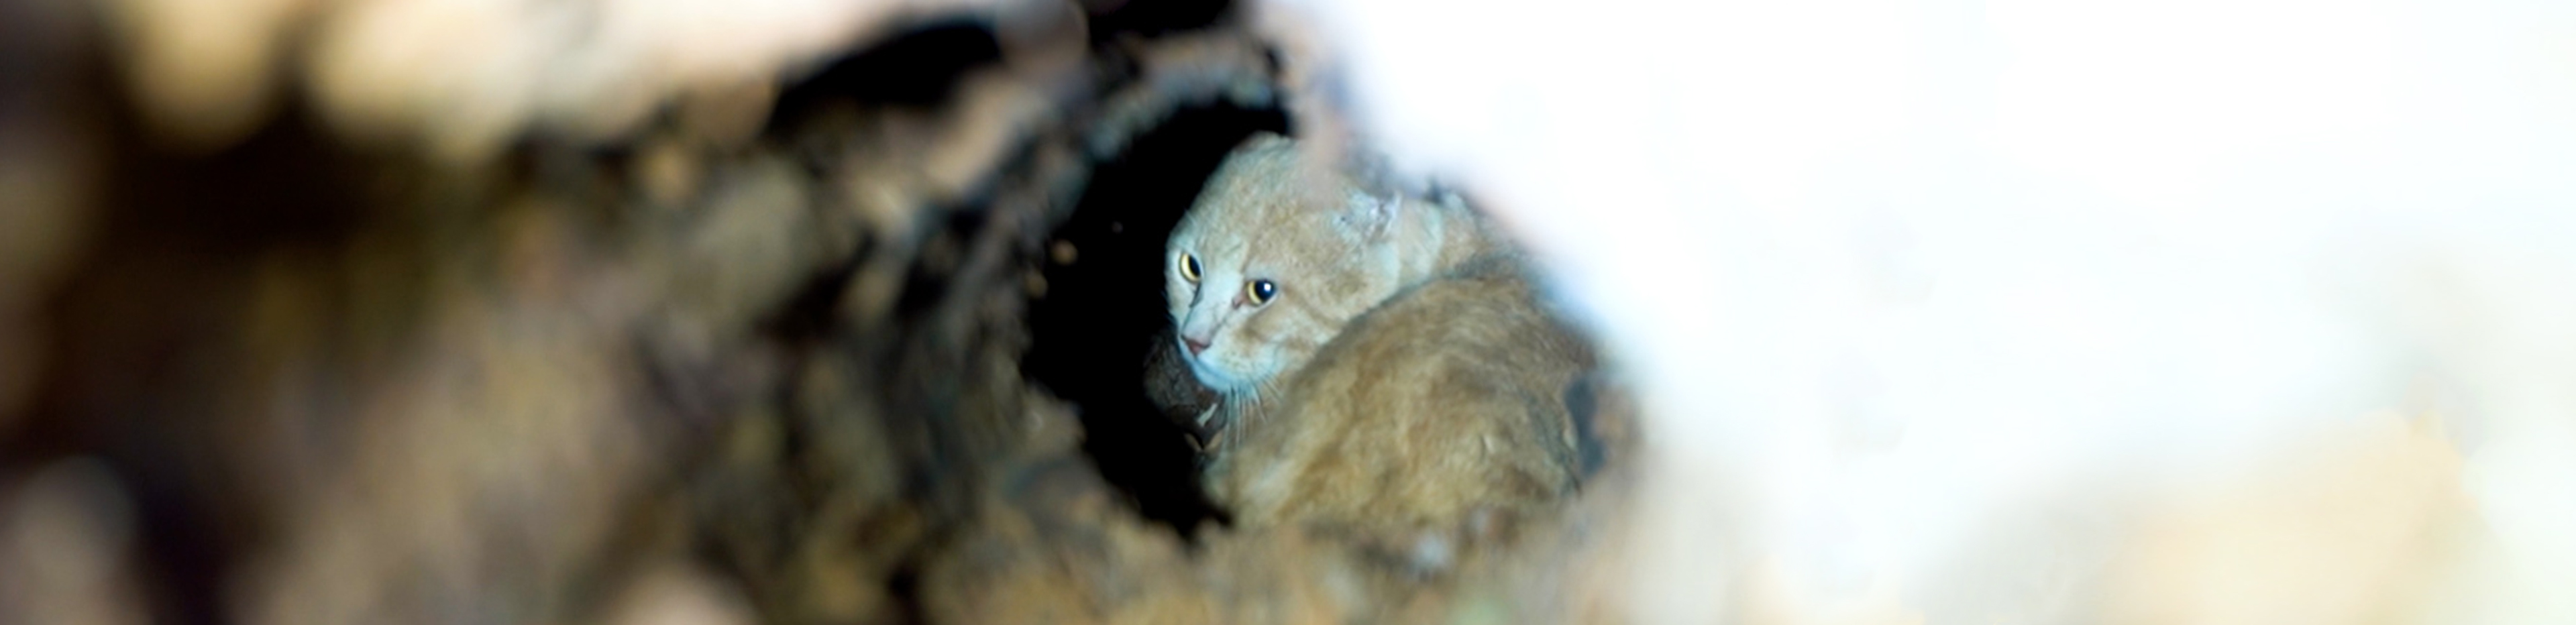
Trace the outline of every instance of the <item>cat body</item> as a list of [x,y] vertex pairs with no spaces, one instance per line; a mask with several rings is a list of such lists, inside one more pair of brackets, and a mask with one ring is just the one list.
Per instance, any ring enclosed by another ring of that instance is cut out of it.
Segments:
[[1567,394],[1596,363],[1586,341],[1546,310],[1522,263],[1478,215],[1458,204],[1370,194],[1330,167],[1316,166],[1285,138],[1264,135],[1249,142],[1223,165],[1171,239],[1168,289],[1179,358],[1219,400],[1198,419],[1213,435],[1203,478],[1213,497],[1231,509],[1239,528],[1299,523],[1385,536],[1409,536],[1489,525],[1485,520],[1549,505],[1572,492],[1577,478],[1576,435]]
[[1571,493],[1577,481],[1576,442],[1565,393],[1595,364],[1591,351],[1577,336],[1533,304],[1536,294],[1516,266],[1492,259],[1402,292],[1354,322],[1287,381],[1275,401],[1227,405],[1235,411],[1206,473],[1212,496],[1231,505],[1238,524],[1256,526],[1295,520],[1395,531],[1459,529],[1456,524],[1493,514],[1528,514]]

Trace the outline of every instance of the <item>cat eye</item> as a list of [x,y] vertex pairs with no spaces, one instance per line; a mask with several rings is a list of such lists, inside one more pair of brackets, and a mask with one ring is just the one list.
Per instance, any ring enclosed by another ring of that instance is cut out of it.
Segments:
[[1264,305],[1276,296],[1277,287],[1272,281],[1264,279],[1249,281],[1246,287],[1246,293],[1253,305]]
[[1180,274],[1186,281],[1194,283],[1200,280],[1201,274],[1201,268],[1200,263],[1193,254],[1183,253],[1178,262],[1178,270]]

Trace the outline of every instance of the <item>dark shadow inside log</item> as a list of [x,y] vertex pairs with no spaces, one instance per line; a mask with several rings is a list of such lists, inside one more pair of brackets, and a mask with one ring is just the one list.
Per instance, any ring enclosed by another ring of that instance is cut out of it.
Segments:
[[883,43],[853,51],[826,64],[782,91],[770,117],[773,132],[784,131],[814,115],[818,109],[836,101],[929,108],[946,103],[960,80],[972,70],[1001,61],[1002,50],[988,24],[976,19],[958,18],[919,25]]
[[1125,37],[1159,36],[1177,32],[1203,29],[1220,23],[1236,11],[1235,3],[1229,0],[1111,0],[1084,3],[1090,12],[1091,38],[1095,44],[1111,42]]
[[1171,525],[1185,533],[1202,522],[1221,518],[1197,487],[1194,450],[1183,427],[1163,417],[1147,399],[1143,378],[1147,351],[1156,334],[1167,325],[1161,268],[1165,239],[1227,151],[1256,131],[1289,132],[1287,119],[1281,111],[1220,106],[1183,109],[1133,143],[1125,154],[1100,164],[1071,217],[1055,230],[1045,271],[1046,293],[1032,304],[1029,320],[1034,342],[1023,363],[1024,373],[1051,392],[1076,405],[1086,433],[1084,449],[1104,476],[1131,497],[1145,516]]

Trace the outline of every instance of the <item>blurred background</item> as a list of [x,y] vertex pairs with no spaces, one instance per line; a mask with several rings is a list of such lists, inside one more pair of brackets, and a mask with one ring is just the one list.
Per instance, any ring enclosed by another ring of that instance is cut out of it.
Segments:
[[[2547,2],[2065,2],[1842,0],[1803,3],[891,0],[8,0],[0,3],[0,623],[980,623],[985,622],[2576,623],[2576,307],[2576,9]],[[1195,488],[1192,439],[1145,398],[1143,363],[1162,323],[1162,240],[1227,148],[1258,130],[1357,143],[1387,153],[1392,175],[1454,184],[1525,238],[1618,361],[1637,440],[1537,549],[1431,579],[1349,553],[1328,536],[1235,532]]]
[[[1052,545],[1139,550],[1176,563],[1185,536],[1218,516],[1196,492],[1191,443],[1143,399],[1144,348],[1159,325],[1161,241],[1222,154],[1255,130],[1287,131],[1274,58],[1223,2],[98,2],[35,0],[0,5],[0,404],[0,623],[1080,622],[1084,614],[977,615],[991,595],[970,547],[1043,556]],[[976,539],[988,498],[1067,518],[1082,536]]]

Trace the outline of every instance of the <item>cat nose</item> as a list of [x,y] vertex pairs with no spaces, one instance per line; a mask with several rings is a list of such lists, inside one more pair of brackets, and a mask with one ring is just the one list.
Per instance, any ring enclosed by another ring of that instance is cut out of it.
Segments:
[[1183,340],[1191,354],[1194,356],[1198,355],[1210,346],[1210,341],[1194,338],[1184,337]]

